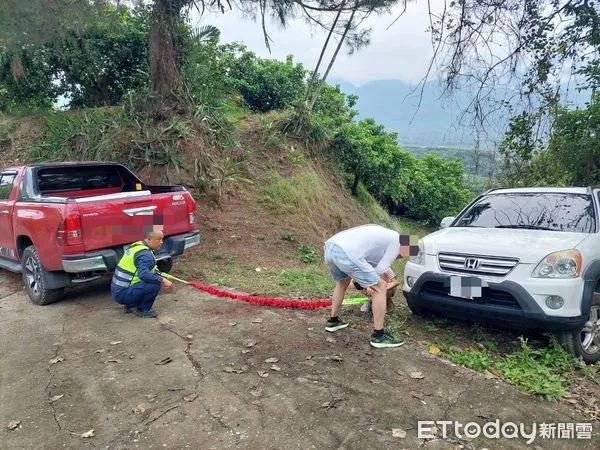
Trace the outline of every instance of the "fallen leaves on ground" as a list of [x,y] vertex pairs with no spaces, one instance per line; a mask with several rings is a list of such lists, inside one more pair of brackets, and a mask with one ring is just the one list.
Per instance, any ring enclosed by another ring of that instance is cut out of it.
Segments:
[[65,395],[63,394],[59,394],[61,395],[56,395],[49,399],[49,403],[52,403],[60,399]]
[[437,356],[441,355],[441,353],[442,353],[440,348],[434,345],[429,348],[429,353],[430,353]]
[[197,398],[198,396],[197,392],[183,397],[183,400],[187,402],[191,402]]
[[394,428],[393,430],[392,428],[392,436],[396,438],[403,439],[407,437],[407,432],[402,429],[398,428]]

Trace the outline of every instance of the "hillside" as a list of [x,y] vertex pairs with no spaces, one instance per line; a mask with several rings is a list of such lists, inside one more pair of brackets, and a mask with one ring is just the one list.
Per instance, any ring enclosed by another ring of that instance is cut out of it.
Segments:
[[409,233],[426,233],[428,229],[413,221],[398,218],[392,219],[363,188],[358,198],[353,198],[328,160],[309,157],[302,144],[292,139],[281,139],[274,145],[265,145],[265,135],[258,116],[249,114],[239,118],[236,127],[236,138],[246,152],[244,175],[253,183],[239,182],[229,185],[220,204],[211,196],[202,196],[198,202],[199,227],[203,238],[202,244],[179,261],[175,270],[179,275],[248,292],[285,296],[322,298],[331,294],[333,283],[326,270],[322,260],[322,243],[337,231],[364,223],[379,223]]
[[[202,238],[201,245],[188,252],[174,264],[174,273],[182,277],[209,283],[214,283],[244,291],[286,296],[319,297],[330,295],[333,284],[322,262],[322,244],[329,236],[345,228],[366,223],[380,223],[408,233],[424,233],[428,230],[418,223],[405,219],[392,219],[362,187],[357,198],[351,196],[340,175],[328,160],[309,156],[302,143],[279,134],[268,134],[268,125],[275,115],[258,115],[238,110],[234,116],[234,137],[239,145],[226,149],[217,149],[206,143],[206,136],[199,135],[182,140],[179,146],[183,159],[178,165],[179,174],[167,165],[147,165],[135,172],[147,183],[185,183],[197,199],[199,228]],[[0,150],[4,166],[28,161],[31,148],[55,136],[47,128],[47,118],[40,115],[11,120],[0,117]],[[203,190],[194,189],[194,164],[208,153],[212,154],[222,185],[222,198],[209,179]],[[52,123],[62,123],[67,130],[66,119],[72,113],[59,113],[52,116]],[[121,148],[128,144],[125,129],[118,132]],[[225,168],[223,160],[235,161],[235,167]]]

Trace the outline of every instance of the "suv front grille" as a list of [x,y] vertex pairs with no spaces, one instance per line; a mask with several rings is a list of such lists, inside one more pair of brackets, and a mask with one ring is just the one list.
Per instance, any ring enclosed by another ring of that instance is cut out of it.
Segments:
[[440,253],[438,256],[438,261],[441,271],[446,272],[461,273],[501,277],[505,276],[518,264],[518,260],[514,258],[508,258],[484,256],[446,253]]
[[503,291],[486,287],[482,287],[482,297],[476,297],[470,300],[457,297],[449,297],[449,287],[444,284],[444,282],[432,281],[428,281],[423,284],[420,292],[438,295],[443,295],[456,300],[463,300],[466,302],[481,304],[485,304],[501,306],[509,308],[521,309],[520,305],[514,297],[510,293]]

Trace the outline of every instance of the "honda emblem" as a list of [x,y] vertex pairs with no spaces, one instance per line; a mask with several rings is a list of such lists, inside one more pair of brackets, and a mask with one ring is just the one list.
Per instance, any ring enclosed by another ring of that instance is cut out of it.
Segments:
[[479,260],[476,258],[466,258],[465,261],[464,266],[466,269],[473,270],[477,269],[480,265],[480,260]]

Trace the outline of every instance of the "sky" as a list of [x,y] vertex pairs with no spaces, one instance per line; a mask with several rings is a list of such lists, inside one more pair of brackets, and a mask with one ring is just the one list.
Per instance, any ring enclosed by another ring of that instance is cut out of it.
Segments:
[[[404,14],[390,27],[402,10],[402,6],[397,6],[390,15],[370,17],[364,24],[372,29],[371,44],[350,56],[342,49],[330,73],[330,77],[341,78],[358,86],[372,80],[397,79],[407,82],[417,83],[425,74],[433,51],[428,31],[429,21],[426,1],[409,2]],[[213,25],[221,29],[221,42],[244,42],[248,48],[259,56],[267,58],[285,59],[288,54],[294,55],[294,60],[302,63],[311,70],[315,65],[326,37],[325,32],[320,30],[315,31],[298,19],[284,30],[275,23],[267,23],[268,32],[272,39],[270,55],[265,43],[260,22],[243,18],[240,13],[234,10],[223,14],[206,14],[201,18],[197,12],[191,13],[192,24]],[[444,0],[432,0],[432,5],[442,4]],[[330,41],[329,48],[334,47]]]

